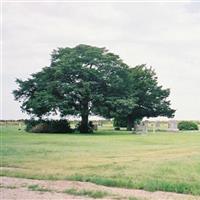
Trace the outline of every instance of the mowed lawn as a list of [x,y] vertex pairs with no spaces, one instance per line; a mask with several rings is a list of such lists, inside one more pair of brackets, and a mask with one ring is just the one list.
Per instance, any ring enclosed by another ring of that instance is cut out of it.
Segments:
[[137,135],[124,131],[110,131],[103,130],[93,134],[34,134],[23,131],[14,126],[2,126],[1,145],[1,176],[10,176],[40,179],[65,179],[87,181],[109,186],[144,189],[151,191],[159,190],[200,195],[200,132],[170,133],[151,133],[144,135]]

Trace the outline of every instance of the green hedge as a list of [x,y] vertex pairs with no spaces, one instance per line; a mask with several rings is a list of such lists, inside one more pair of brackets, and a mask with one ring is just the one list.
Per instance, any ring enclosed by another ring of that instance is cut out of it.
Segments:
[[72,130],[68,121],[64,119],[62,120],[36,120],[32,119],[30,120],[25,120],[26,127],[26,131],[28,132],[39,133],[71,133],[72,131]]
[[198,130],[198,126],[195,122],[189,121],[182,121],[178,123],[178,129],[181,130]]

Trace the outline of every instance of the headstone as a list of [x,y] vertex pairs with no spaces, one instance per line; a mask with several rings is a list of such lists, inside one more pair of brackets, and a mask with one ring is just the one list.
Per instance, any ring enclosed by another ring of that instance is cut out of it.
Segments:
[[21,129],[22,126],[20,122],[18,124],[18,130],[22,130]]
[[160,121],[156,121],[155,124],[155,128],[156,130],[160,130]]
[[154,134],[156,130],[156,127],[155,122],[151,122],[151,132],[152,130]]
[[147,133],[148,128],[147,130],[147,124],[143,122],[141,122],[141,123],[136,125],[135,127],[136,129],[136,133]]
[[146,132],[148,132],[149,124],[150,123],[146,120],[145,122],[144,120],[144,124],[146,128]]
[[171,131],[178,131],[177,122],[176,120],[172,120],[168,122],[168,130]]
[[98,129],[98,125],[96,124],[94,124],[94,127],[93,127],[95,131]]

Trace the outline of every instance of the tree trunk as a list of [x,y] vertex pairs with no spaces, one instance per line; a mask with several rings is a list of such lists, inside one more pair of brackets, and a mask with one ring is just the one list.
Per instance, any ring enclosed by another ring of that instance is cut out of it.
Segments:
[[127,119],[127,131],[132,131],[133,124],[132,121],[132,117],[129,115]]
[[80,132],[83,133],[88,133],[89,132],[88,121],[88,114],[84,114],[86,115],[82,115],[81,118],[82,118],[80,128]]
[[87,133],[89,132],[89,128],[88,124],[89,122],[88,117],[89,113],[88,108],[88,103],[84,103],[83,105],[83,109],[81,115],[81,119],[80,132],[83,133]]

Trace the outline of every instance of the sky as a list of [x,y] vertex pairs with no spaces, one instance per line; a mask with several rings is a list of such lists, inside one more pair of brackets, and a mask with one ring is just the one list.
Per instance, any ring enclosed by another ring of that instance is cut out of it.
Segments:
[[2,66],[2,74],[1,119],[16,119],[27,118],[26,114],[21,112],[19,103],[15,101],[11,91],[17,88],[15,81],[16,78],[27,79],[31,74],[39,71],[44,67],[50,65],[50,55],[53,50],[59,47],[73,47],[79,44],[86,44],[101,47],[105,47],[122,58],[124,62],[133,67],[139,64],[146,64],[153,67],[157,74],[159,82],[165,88],[170,88],[171,92],[169,99],[171,100],[172,108],[176,109],[175,119],[194,120],[200,120],[200,2],[189,1],[163,2],[102,2],[52,2],[50,3],[42,1],[21,3],[12,1],[5,1],[2,7],[2,19],[1,23],[2,33],[2,52],[1,56]]

